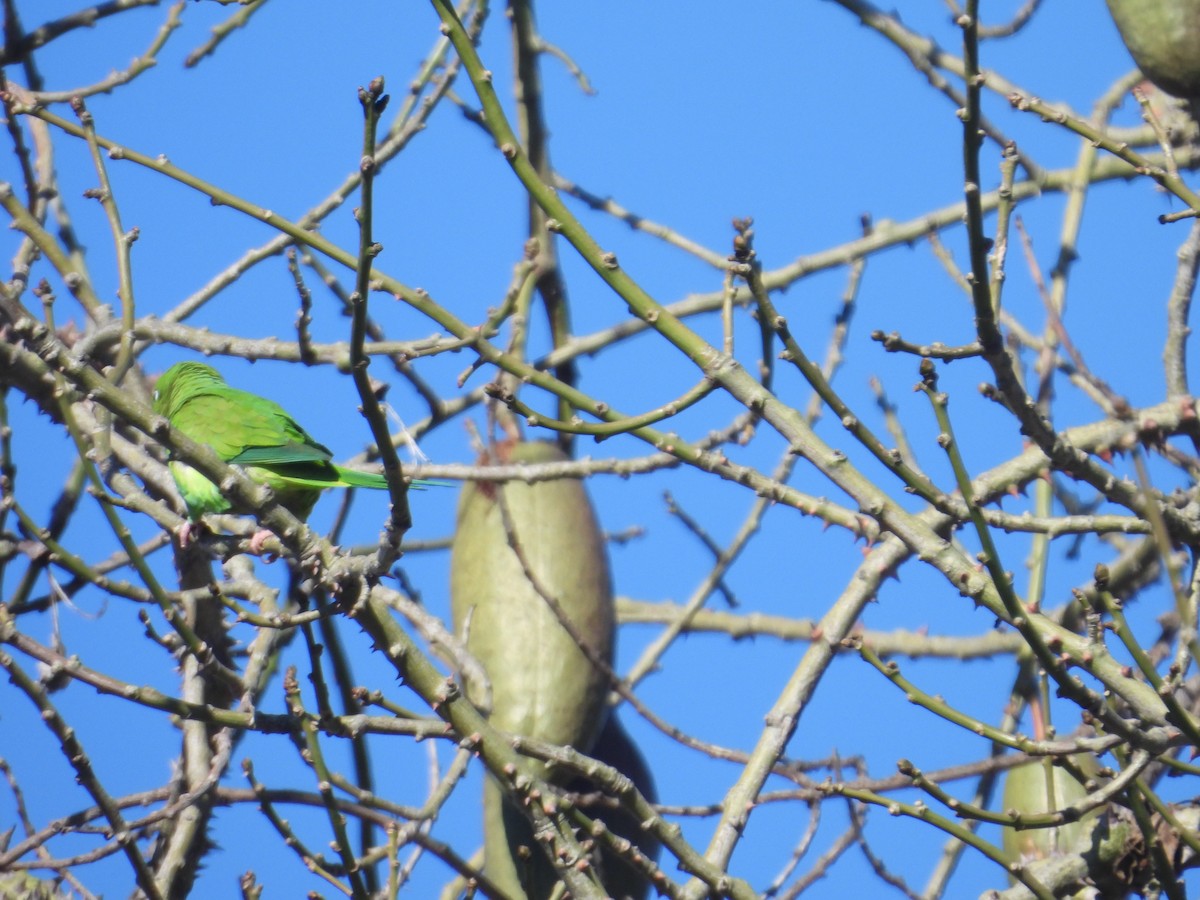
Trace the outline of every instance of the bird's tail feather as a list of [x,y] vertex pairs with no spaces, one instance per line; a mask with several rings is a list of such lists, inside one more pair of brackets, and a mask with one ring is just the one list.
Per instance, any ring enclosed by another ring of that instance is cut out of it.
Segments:
[[[386,477],[379,473],[364,472],[339,466],[335,466],[338,477],[341,483],[347,486],[362,487],[374,489],[387,489]],[[410,483],[410,488],[417,489],[423,489],[430,486],[452,486],[447,482],[424,480],[415,480]]]

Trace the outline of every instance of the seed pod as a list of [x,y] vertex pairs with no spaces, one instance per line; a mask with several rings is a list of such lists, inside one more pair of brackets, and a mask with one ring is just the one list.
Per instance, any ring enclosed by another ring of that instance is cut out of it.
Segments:
[[[1008,771],[1002,801],[1004,811],[1015,810],[1025,815],[1041,814],[1053,810],[1060,810],[1077,802],[1087,795],[1087,789],[1069,772],[1060,766],[1051,766],[1051,782],[1054,786],[1053,804],[1050,802],[1046,769],[1041,761],[1034,761]],[[1036,859],[1043,859],[1057,852],[1065,853],[1078,852],[1088,845],[1097,810],[1093,810],[1081,819],[1055,828],[1018,829],[1008,826],[1003,828],[1003,844],[1005,855],[1010,862],[1026,862]],[[1078,756],[1073,761],[1086,772],[1095,771],[1095,764],[1090,757]]]
[[[579,479],[559,479],[528,484],[479,482],[466,485],[460,498],[451,561],[451,602],[455,632],[466,635],[468,649],[484,668],[490,681],[490,720],[498,729],[590,751],[605,721],[608,682],[579,646],[576,636],[600,659],[611,663],[615,616],[605,545],[584,487]],[[485,872],[508,894],[538,900],[552,896],[559,882],[558,875],[533,836],[530,823],[491,777],[484,787]],[[482,464],[565,462],[566,456],[551,443],[506,443]],[[467,685],[474,703],[482,703],[477,686]]]
[[1125,44],[1138,66],[1150,81],[1166,92],[1185,99],[1200,100],[1200,0],[1107,0],[1108,8]]
[[[481,482],[466,485],[460,498],[451,562],[451,600],[455,631],[467,635],[467,647],[487,672],[491,683],[491,722],[499,729],[588,751],[603,724],[606,678],[589,660],[559,616],[559,612],[597,657],[611,662],[615,617],[605,545],[582,481],[566,478],[528,484]],[[567,460],[552,443],[534,442],[503,445],[487,463],[541,463]]]

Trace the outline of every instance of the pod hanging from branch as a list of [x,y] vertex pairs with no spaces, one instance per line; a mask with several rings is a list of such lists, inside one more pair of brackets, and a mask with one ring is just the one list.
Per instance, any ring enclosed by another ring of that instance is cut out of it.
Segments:
[[[1078,802],[1088,795],[1088,790],[1067,770],[1059,766],[1047,767],[1039,760],[1008,770],[1001,807],[1005,811],[1014,811],[1023,815],[1036,815],[1059,810]],[[1081,819],[1053,828],[1016,828],[1008,825],[1003,828],[1003,846],[1006,856],[1011,863],[1025,864],[1032,860],[1043,859],[1056,853],[1078,853],[1090,844],[1090,837],[1098,810],[1092,810]],[[1090,775],[1098,768],[1092,757],[1081,755],[1074,758],[1075,764],[1084,772]]]
[[[606,547],[582,481],[566,478],[547,481],[467,484],[460,499],[452,551],[451,597],[454,626],[489,677],[490,721],[502,730],[577,748],[622,771],[647,798],[654,799],[654,784],[639,751],[604,704],[610,685],[598,661],[610,667],[613,653],[615,616]],[[539,899],[553,896],[559,881],[553,866],[538,846],[525,815],[490,777],[484,793],[485,865],[488,876],[510,894]],[[651,881],[631,862],[635,857],[656,858],[659,844],[630,814],[599,796],[599,788],[586,779],[576,778],[561,787],[579,796],[576,807],[630,843],[623,854],[604,850],[592,860],[608,894],[638,900],[648,895]],[[553,443],[503,443],[483,464],[546,463],[568,460]],[[467,685],[472,698],[480,704],[484,693]]]
[[[487,671],[491,686],[491,723],[502,730],[588,751],[603,724],[608,678],[588,657],[611,663],[616,620],[605,543],[581,480],[568,478],[530,483],[475,482],[465,486],[460,498],[451,561],[451,600],[455,631],[466,636],[468,649]],[[567,459],[553,444],[538,442],[501,445],[490,462],[504,464],[560,462]]]

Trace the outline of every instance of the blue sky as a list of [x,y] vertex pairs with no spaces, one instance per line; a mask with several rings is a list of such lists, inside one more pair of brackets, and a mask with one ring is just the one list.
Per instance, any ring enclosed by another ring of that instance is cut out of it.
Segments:
[[[951,102],[931,89],[900,53],[834,3],[618,2],[544,5],[538,16],[544,37],[570,54],[597,92],[588,96],[560,62],[545,57],[542,70],[553,163],[563,176],[723,255],[729,252],[732,217],[753,216],[758,256],[767,271],[844,243],[860,234],[860,216],[905,223],[962,199],[961,126]],[[383,74],[397,111],[419,63],[437,38],[436,14],[425,4],[270,2],[196,69],[183,71],[182,60],[232,8],[189,2],[155,69],[110,95],[88,99],[99,133],[289,218],[298,218],[357,166],[362,131],[356,88]],[[447,100],[379,180],[375,224],[382,269],[476,323],[506,290],[525,237],[525,195],[487,136]],[[1146,180],[1105,184],[1090,193],[1064,321],[1095,372],[1138,406],[1162,399],[1163,308],[1187,225],[1160,226],[1156,216],[1180,207]],[[924,466],[943,485],[952,483],[912,358],[888,354],[868,338],[874,329],[957,345],[973,338],[971,306],[924,242],[889,249],[868,261],[837,386],[871,426],[883,431],[867,379],[882,379]],[[666,490],[723,545],[737,532],[754,499],[746,490],[682,468],[628,480],[599,475],[589,487],[606,529],[646,528],[646,537],[611,549],[617,593],[637,599],[685,601],[711,566],[711,557],[665,509]],[[138,314],[164,315],[272,233],[267,227],[142,167],[108,163],[124,225],[141,229],[133,251]],[[767,638],[743,642],[696,634],[677,643],[638,694],[675,724],[705,739],[747,750],[804,647]],[[794,759],[863,754],[870,775],[887,776],[902,755],[927,770],[984,756],[982,741],[920,713],[856,657],[837,660],[788,748]],[[984,43],[983,61],[1029,92],[1084,113],[1132,65],[1100,3],[1046,3],[1018,38]],[[789,509],[777,508],[727,579],[744,612],[818,618],[851,578],[863,545]],[[342,460],[370,439],[350,379],[324,370],[224,359],[219,366],[232,383],[276,398]],[[99,759],[113,792],[140,790],[164,780],[175,734],[161,721],[75,687],[57,696]],[[698,373],[654,336],[644,335],[580,363],[582,389],[630,413],[654,407],[687,389]],[[131,681],[172,689],[170,664],[146,652],[134,611],[86,594],[57,614],[71,650]],[[37,58],[48,91],[93,83],[144,49],[167,14],[162,7],[131,11],[53,42]],[[722,271],[575,203],[572,209],[643,287],[664,304],[722,289]],[[22,697],[0,690],[0,751],[24,781],[35,821],[61,816],[83,803],[58,752]],[[238,874],[253,866],[279,897],[320,888],[248,806],[222,812],[222,841],[201,878],[213,897],[233,894]],[[279,257],[259,264],[188,321],[244,337],[293,336],[298,300]],[[867,627],[979,635],[993,626],[931,571],[908,566],[867,611]],[[1016,425],[975,391],[990,374],[978,360],[941,367],[965,457],[980,472],[1021,452]],[[621,716],[645,748],[666,804],[718,801],[738,771],[676,745],[624,710]],[[83,143],[54,133],[57,170],[101,298],[116,300],[114,257],[99,205],[80,198],[96,180]],[[1011,684],[1011,659],[905,663],[905,673],[990,722],[999,718]],[[22,504],[42,512],[57,493],[72,450],[26,407],[13,406]],[[755,813],[732,868],[761,891],[786,863],[808,820],[796,805],[765,806]],[[840,266],[805,278],[775,299],[811,356],[822,357],[848,276]],[[919,891],[942,843],[936,832],[872,812],[871,846]],[[984,111],[1048,170],[1074,166],[1079,140],[987,93]],[[565,244],[561,251],[577,334],[609,328],[628,313]],[[1019,208],[1042,269],[1054,266],[1064,199],[1050,193]],[[403,565],[432,613],[448,616],[446,553],[408,555]],[[1103,556],[1096,547],[1072,560],[1065,540],[1053,544],[1047,603],[1063,603]],[[1044,329],[1044,312],[1023,257],[1012,252],[1004,304],[1035,333]],[[957,54],[959,37],[945,3],[897,3],[905,24]],[[476,844],[476,783],[460,789],[432,833],[467,850]],[[280,785],[306,779],[289,746],[251,738],[241,751]],[[381,784],[409,802],[426,786],[427,748],[405,746]],[[496,7],[480,49],[511,111],[509,31]],[[862,856],[844,859],[808,895],[827,898],[879,888]],[[455,503],[431,490],[413,497],[415,540],[449,535]],[[395,339],[425,337],[438,329],[411,310],[378,294],[371,309]],[[733,418],[736,404],[718,394],[671,426],[693,440]],[[433,433],[422,447],[435,464],[472,461],[468,432],[456,422]],[[383,496],[357,496],[344,542],[373,541],[387,513]],[[472,359],[464,353],[420,361],[418,372],[447,397]],[[995,867],[969,854],[948,896],[972,896],[1004,880]],[[350,328],[313,276],[316,339],[344,341]],[[1055,424],[1066,427],[1101,417],[1087,398],[1060,384]],[[784,444],[765,430],[749,447],[729,449],[732,458],[770,471]],[[345,629],[363,684],[391,677],[354,628]],[[130,885],[120,860],[97,864],[88,887],[117,897]],[[350,200],[322,223],[322,234],[348,248],[357,241]],[[827,413],[817,431],[876,477],[884,478]],[[618,668],[630,666],[658,629],[632,625],[621,632]],[[577,450],[594,457],[644,455],[644,444],[625,436]],[[793,370],[778,368],[776,393],[803,409],[811,393]],[[78,8],[62,0],[21,4],[26,28]],[[433,896],[446,870],[430,860],[418,867],[413,896]],[[813,468],[800,464],[791,484],[846,502]],[[739,359],[755,364],[758,328],[743,314],[737,324]],[[403,418],[420,419],[420,398],[399,382],[388,397]],[[801,869],[836,835],[844,811],[829,803],[817,844]],[[164,345],[142,357],[150,372],[195,354]],[[1030,540],[1020,534],[1004,542],[1020,587]],[[999,183],[999,149],[989,142],[982,154],[986,190]],[[297,811],[313,846],[325,845],[322,815]],[[965,268],[965,232],[951,227],[942,240]],[[325,497],[310,524],[328,528],[339,504]],[[1020,3],[984,3],[988,21],[1004,21]],[[685,834],[703,849],[712,824],[686,821]],[[720,319],[707,315],[689,324],[718,342]],[[12,153],[0,156],[0,180],[18,178]],[[77,541],[99,521],[89,512],[69,534]],[[467,108],[478,106],[466,78],[454,86]],[[1117,120],[1137,124],[1136,104],[1126,99]],[[545,352],[547,336],[538,322],[531,352]],[[62,290],[58,318],[79,314]],[[12,802],[0,791],[0,824],[9,818]]]

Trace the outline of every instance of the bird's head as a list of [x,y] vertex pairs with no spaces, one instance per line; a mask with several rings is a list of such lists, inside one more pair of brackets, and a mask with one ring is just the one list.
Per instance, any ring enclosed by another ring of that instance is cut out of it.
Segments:
[[222,376],[212,367],[206,364],[197,362],[184,362],[173,365],[157,379],[154,388],[154,399],[153,408],[156,413],[171,418],[183,402],[198,389],[224,383]]

